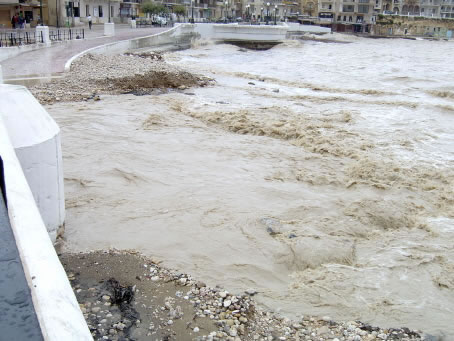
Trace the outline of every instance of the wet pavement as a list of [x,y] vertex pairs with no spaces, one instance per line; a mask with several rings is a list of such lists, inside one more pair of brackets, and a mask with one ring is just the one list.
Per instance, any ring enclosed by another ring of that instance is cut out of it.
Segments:
[[20,340],[41,341],[43,338],[41,331],[32,301],[30,290],[27,283],[12,230],[10,224],[2,194],[0,191],[0,233],[2,237],[0,240],[0,326],[1,334],[0,339],[5,340]]
[[19,55],[1,62],[5,83],[8,79],[21,78],[28,76],[35,76],[48,77],[63,72],[66,61],[75,55],[87,49],[108,43],[151,35],[170,29],[170,27],[163,27],[139,28],[133,29],[126,25],[115,25],[116,35],[112,37],[103,36],[103,25],[94,25],[92,30],[85,29],[85,40],[75,40],[56,43],[51,47],[23,53]]

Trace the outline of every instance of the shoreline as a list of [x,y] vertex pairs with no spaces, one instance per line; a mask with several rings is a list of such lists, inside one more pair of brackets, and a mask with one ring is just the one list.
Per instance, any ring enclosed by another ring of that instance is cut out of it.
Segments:
[[231,293],[222,286],[210,287],[187,274],[161,267],[159,262],[144,256],[135,251],[108,250],[74,254],[70,253],[60,253],[60,258],[68,275],[84,316],[95,340],[134,340],[138,341],[151,339],[168,340],[274,340],[330,340],[334,341],[351,340],[424,340],[420,331],[413,331],[405,327],[384,329],[357,321],[334,321],[328,316],[318,317],[305,315],[296,320],[291,320],[261,307],[254,301],[253,296],[260,295],[253,287],[242,293]]

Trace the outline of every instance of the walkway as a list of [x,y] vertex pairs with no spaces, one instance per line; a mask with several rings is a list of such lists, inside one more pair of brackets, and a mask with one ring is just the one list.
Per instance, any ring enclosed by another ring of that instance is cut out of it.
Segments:
[[82,40],[75,40],[58,43],[50,47],[24,53],[12,58],[2,61],[1,64],[3,71],[3,76],[5,81],[9,79],[28,76],[49,76],[52,74],[64,72],[64,66],[67,60],[73,56],[87,49],[112,42],[151,35],[170,29],[169,27],[157,28],[139,28],[133,29],[126,25],[115,25],[116,35],[112,37],[103,36],[103,25],[94,25],[92,31],[86,29],[86,39]]
[[[0,232],[1,236],[0,241],[0,326],[1,334],[0,339],[5,340],[19,340],[42,341],[43,337],[34,308],[29,288],[27,283],[14,236],[9,221],[8,215],[3,198],[2,192],[0,189]],[[2,177],[2,162],[0,157],[0,177]],[[0,178],[1,183],[4,178]]]

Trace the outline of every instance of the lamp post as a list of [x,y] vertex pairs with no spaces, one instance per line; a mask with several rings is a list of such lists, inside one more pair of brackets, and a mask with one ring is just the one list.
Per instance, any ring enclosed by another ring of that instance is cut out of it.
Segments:
[[269,8],[270,4],[268,1],[266,5],[267,5],[267,11],[266,20],[266,24],[268,24],[269,20]]
[[194,0],[191,0],[191,23],[194,24]]
[[275,4],[274,13],[274,25],[278,24],[276,22],[277,10],[278,6],[276,5]]
[[225,1],[224,16],[224,21],[226,24],[227,20],[228,11],[227,9],[228,5],[228,1]]
[[260,18],[262,22],[263,20],[263,13],[264,9],[265,8],[261,7],[261,13]]
[[43,17],[42,6],[43,8],[42,0],[40,0],[40,25],[44,24],[43,23]]
[[110,0],[108,2],[108,10],[109,14],[108,18],[108,22],[111,23],[111,5]]

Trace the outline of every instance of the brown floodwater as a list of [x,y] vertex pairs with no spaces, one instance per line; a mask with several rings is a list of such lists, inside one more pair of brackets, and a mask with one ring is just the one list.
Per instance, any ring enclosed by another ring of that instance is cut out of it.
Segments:
[[409,326],[433,334],[454,337],[454,181],[454,66],[454,43],[404,40],[372,40],[356,38],[349,44],[330,44],[307,41],[286,43],[267,51],[249,51],[226,45],[197,44],[193,49],[166,54],[167,61],[217,79],[216,86],[152,96],[104,96],[100,102],[62,103],[47,107],[62,129],[67,211],[66,229],[67,247],[74,251],[109,248],[134,249],[161,260],[167,266],[188,272],[212,285],[221,284],[233,291],[256,288],[261,303],[288,316],[311,314],[346,320],[358,319],[385,327]]

